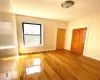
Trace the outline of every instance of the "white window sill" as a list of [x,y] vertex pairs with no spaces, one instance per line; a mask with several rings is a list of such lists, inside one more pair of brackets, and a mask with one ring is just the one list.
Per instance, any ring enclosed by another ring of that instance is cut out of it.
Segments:
[[19,47],[39,47],[44,45],[39,45],[27,46],[23,46],[25,45]]
[[0,47],[0,49],[6,49],[17,48],[16,46],[4,46]]

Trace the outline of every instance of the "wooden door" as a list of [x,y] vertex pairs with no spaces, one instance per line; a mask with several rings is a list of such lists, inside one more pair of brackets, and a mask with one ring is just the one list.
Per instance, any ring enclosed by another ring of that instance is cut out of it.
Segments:
[[77,45],[79,37],[79,30],[75,30],[77,29],[73,30],[72,36],[72,40],[71,51],[78,53],[77,52]]
[[78,29],[74,29],[72,34],[72,38],[71,51],[76,53],[83,54],[84,46],[86,35],[87,28],[82,28]]
[[64,29],[57,29],[57,38],[56,49],[64,49],[65,41],[65,34],[66,30]]

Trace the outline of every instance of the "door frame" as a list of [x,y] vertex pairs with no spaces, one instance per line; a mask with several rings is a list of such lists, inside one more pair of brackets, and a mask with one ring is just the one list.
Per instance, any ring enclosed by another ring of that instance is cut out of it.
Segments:
[[84,27],[87,28],[86,37],[84,45],[83,55],[86,55],[87,44],[88,42],[90,30],[90,29],[89,25],[88,27]]
[[[78,29],[87,29],[86,36],[84,44],[84,47],[82,55],[86,55],[86,52],[88,40],[89,37],[90,27],[83,27],[79,28],[75,28],[71,31],[73,32],[73,30]],[[71,44],[72,46],[72,37],[71,39]],[[71,50],[71,46],[70,47],[70,52]],[[73,33],[72,34],[73,36]]]

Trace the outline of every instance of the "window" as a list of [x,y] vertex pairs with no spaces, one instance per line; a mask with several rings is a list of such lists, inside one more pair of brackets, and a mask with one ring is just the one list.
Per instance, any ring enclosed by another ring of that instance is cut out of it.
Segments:
[[23,31],[23,41],[25,46],[35,46],[42,45],[42,34],[41,36],[42,32],[41,34],[42,27],[41,24],[27,23],[22,23]]

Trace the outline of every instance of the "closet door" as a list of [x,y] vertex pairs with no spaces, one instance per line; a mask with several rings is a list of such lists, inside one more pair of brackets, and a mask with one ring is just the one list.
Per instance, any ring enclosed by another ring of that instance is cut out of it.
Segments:
[[75,29],[74,28],[72,35],[72,39],[71,50],[72,52],[76,52],[77,54],[77,49],[78,45],[76,44],[78,44],[79,34],[79,30]]
[[82,28],[84,29],[80,29],[79,32],[79,38],[77,46],[77,52],[81,54],[82,54],[84,50],[84,46],[86,37],[86,34],[87,28]]
[[82,28],[80,29],[74,29],[72,35],[72,40],[71,47],[71,51],[76,53],[83,54],[84,46],[86,35],[87,28]]

